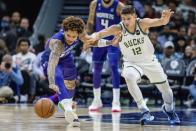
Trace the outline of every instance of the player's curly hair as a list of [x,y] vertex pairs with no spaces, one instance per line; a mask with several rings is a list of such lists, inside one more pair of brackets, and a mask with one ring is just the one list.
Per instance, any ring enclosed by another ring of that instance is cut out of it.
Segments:
[[85,26],[85,25],[82,19],[77,17],[71,16],[66,18],[65,18],[62,23],[62,28],[63,26],[64,31],[70,30],[73,31],[77,31],[79,35],[80,34],[83,33]]

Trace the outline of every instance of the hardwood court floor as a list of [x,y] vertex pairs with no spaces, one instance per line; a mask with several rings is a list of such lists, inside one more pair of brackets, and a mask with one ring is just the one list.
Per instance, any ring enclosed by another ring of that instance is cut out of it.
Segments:
[[[0,105],[0,131],[196,131],[196,123],[194,126],[194,124],[190,126],[177,126],[161,125],[157,124],[153,125],[148,125],[142,126],[139,124],[122,124],[124,120],[124,119],[128,119],[121,116],[126,116],[126,113],[136,112],[138,110],[131,108],[127,108],[123,109],[122,113],[115,113],[111,114],[110,108],[105,108],[101,110],[101,113],[91,113],[89,118],[89,116],[87,108],[78,108],[77,111],[78,115],[79,113],[81,123],[81,127],[79,128],[74,128],[68,125],[65,121],[63,117],[63,112],[59,112],[57,113],[52,117],[48,119],[44,119],[38,118],[34,112],[33,106],[24,104],[18,105],[12,104],[14,105]],[[152,111],[156,111],[158,109],[154,108],[156,109],[152,109]],[[108,116],[104,114],[108,114],[109,118]],[[105,120],[105,122],[101,121]],[[130,120],[127,121],[131,121],[131,118]]]

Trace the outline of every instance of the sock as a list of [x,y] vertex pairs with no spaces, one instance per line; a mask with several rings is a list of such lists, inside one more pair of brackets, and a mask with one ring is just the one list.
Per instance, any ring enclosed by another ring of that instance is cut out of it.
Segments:
[[94,99],[98,100],[101,99],[101,88],[100,87],[98,88],[93,88]]
[[146,104],[144,100],[143,99],[139,101],[138,100],[137,105],[141,112],[142,113],[149,111],[149,109]]
[[66,111],[72,111],[72,99],[64,99],[59,102],[63,105],[63,106]]
[[174,110],[173,102],[172,104],[164,103],[166,111],[168,111],[169,112]]
[[120,89],[113,88],[113,102],[119,102],[120,100]]

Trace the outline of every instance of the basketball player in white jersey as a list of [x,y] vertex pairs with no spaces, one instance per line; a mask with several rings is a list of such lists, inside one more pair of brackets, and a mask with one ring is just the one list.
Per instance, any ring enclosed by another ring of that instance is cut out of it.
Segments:
[[[122,9],[121,14],[122,21],[120,24],[111,26],[108,28],[100,31],[92,35],[93,38],[89,41],[93,43],[102,38],[112,35],[117,36],[120,31],[121,38],[117,40],[113,40],[113,45],[116,45],[119,41],[119,45],[124,61],[123,66],[122,75],[125,79],[130,93],[136,102],[138,107],[142,114],[141,120],[141,124],[144,124],[146,122],[151,121],[155,118],[150,113],[148,108],[145,103],[140,89],[137,84],[140,80],[142,75],[146,75],[149,79],[151,83],[154,83],[162,94],[164,102],[162,108],[164,112],[168,117],[169,122],[172,124],[179,124],[180,122],[178,115],[174,112],[173,93],[168,82],[167,77],[164,72],[160,64],[157,60],[154,54],[154,48],[148,36],[148,32],[150,27],[155,27],[165,25],[169,22],[170,18],[173,13],[170,9],[164,10],[162,13],[161,18],[157,18],[153,19],[147,18],[141,19],[137,18],[135,10],[131,5],[127,5]],[[101,40],[97,43],[98,47],[108,46],[108,42]]]

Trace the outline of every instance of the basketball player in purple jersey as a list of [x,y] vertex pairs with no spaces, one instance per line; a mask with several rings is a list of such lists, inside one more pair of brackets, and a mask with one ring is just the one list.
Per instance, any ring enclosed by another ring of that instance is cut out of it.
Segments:
[[74,126],[80,126],[80,124],[77,115],[73,112],[72,105],[72,99],[75,91],[76,83],[77,72],[75,67],[73,55],[72,56],[71,51],[78,43],[78,39],[83,40],[84,44],[88,37],[84,32],[85,25],[82,19],[75,17],[71,16],[63,20],[62,25],[63,29],[62,29],[51,37],[47,43],[46,49],[45,50],[42,56],[42,66],[44,67],[44,71],[45,73],[48,77],[49,83],[49,87],[55,91],[56,91],[58,95],[60,108],[64,110],[65,119],[71,124]]
[[[119,112],[121,111],[120,102],[120,87],[119,89],[120,78],[118,70],[118,62],[120,58],[120,52],[118,48],[111,46],[108,47],[93,47],[93,61],[94,65],[93,80],[93,90],[94,98],[92,103],[89,107],[90,112],[91,111],[95,111],[100,110],[98,109],[102,107],[101,94],[100,84],[101,82],[101,75],[103,64],[106,59],[106,55],[108,54],[109,64],[112,74],[113,93],[112,112]],[[87,32],[90,34],[94,32],[97,32],[110,26],[114,24],[116,24],[120,22],[120,12],[123,6],[123,4],[117,0],[93,0],[90,5],[89,18],[88,16],[87,27]],[[111,40],[114,38],[112,37],[107,37],[103,39]]]

